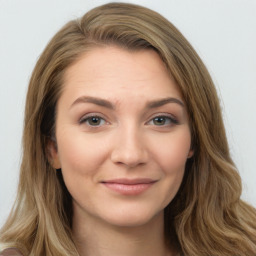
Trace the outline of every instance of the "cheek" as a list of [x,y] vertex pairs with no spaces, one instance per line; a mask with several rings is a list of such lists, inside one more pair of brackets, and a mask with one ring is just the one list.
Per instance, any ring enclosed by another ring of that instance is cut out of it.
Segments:
[[161,146],[159,147],[155,153],[157,155],[158,161],[162,168],[166,174],[171,174],[171,173],[175,174],[177,171],[177,174],[181,172],[183,170],[184,172],[185,165],[189,156],[191,144],[191,138],[189,129],[184,129],[184,131],[182,132],[176,133],[165,138],[163,138],[161,142]]
[[82,202],[85,194],[89,204],[90,196],[95,189],[93,185],[97,179],[97,176],[101,166],[106,156],[106,148],[103,143],[98,144],[99,141],[95,138],[93,139],[88,136],[84,134],[66,131],[61,133],[58,139],[58,152],[60,160],[63,177],[65,184],[73,199],[77,202]]
[[[70,173],[70,175],[77,175],[81,176],[92,175],[97,169],[105,159],[107,154],[107,150],[106,146],[100,138],[94,138],[94,136],[87,136],[80,132],[76,134],[75,132],[70,132],[62,132],[58,139],[58,152],[63,173]],[[72,134],[72,136],[69,135]]]
[[160,188],[161,192],[165,197],[163,203],[164,207],[168,205],[172,200],[175,196],[181,184],[184,174],[185,167],[190,149],[191,144],[190,137],[190,133],[188,129],[186,132],[178,133],[168,136],[163,140],[161,145],[155,153],[156,160],[162,171],[163,181]]

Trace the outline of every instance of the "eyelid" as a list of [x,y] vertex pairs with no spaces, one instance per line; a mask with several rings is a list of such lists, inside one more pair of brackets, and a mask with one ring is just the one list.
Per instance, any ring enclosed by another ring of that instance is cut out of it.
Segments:
[[[169,113],[159,113],[157,114],[156,114],[150,117],[150,119],[145,123],[147,124],[152,121],[153,121],[154,118],[162,117],[170,119],[172,123],[172,125],[176,125],[180,123],[179,122],[177,118],[173,115]],[[166,124],[165,126],[167,126]]]
[[83,115],[79,120],[79,124],[82,124],[83,123],[88,119],[92,117],[96,117],[101,119],[105,121],[107,124],[106,118],[102,117],[102,115],[98,113],[90,113]]
[[[148,123],[152,122],[154,119],[155,118],[162,117],[170,120],[170,124],[168,124],[162,125],[163,126],[162,127],[171,126],[179,124],[179,120],[172,114],[168,113],[159,113],[152,115],[145,124],[148,125],[153,125]],[[103,116],[101,113],[97,113],[93,112],[92,113],[88,113],[82,116],[79,120],[79,124],[81,124],[85,123],[88,119],[92,117],[96,117],[102,119],[105,123],[103,124],[108,124],[110,123],[106,120],[108,119],[104,117]],[[100,127],[103,125],[96,126],[96,124],[94,128]],[[90,125],[89,125],[87,126],[94,127]],[[160,124],[159,127],[161,127],[161,126]]]

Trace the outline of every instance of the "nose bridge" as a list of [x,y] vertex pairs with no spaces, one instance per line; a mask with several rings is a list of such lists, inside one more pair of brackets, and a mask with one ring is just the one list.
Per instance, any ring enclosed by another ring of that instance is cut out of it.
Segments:
[[148,154],[146,146],[141,129],[134,124],[130,124],[119,128],[115,139],[116,142],[113,149],[111,158],[113,162],[123,164],[129,167],[134,167],[140,164],[142,164],[146,163],[148,156]]

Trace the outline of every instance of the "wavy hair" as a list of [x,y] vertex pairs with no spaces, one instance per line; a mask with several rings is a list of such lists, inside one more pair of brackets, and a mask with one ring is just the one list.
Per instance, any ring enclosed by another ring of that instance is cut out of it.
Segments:
[[72,214],[71,197],[66,188],[61,175],[61,171],[57,171],[50,165],[47,143],[54,138],[55,122],[55,108],[62,91],[64,71],[85,52],[94,47],[103,47],[109,45],[114,45],[132,51],[147,49],[154,49],[162,59],[171,75],[174,77],[186,103],[191,129],[194,156],[187,162],[183,181],[177,194],[170,204],[165,208],[165,234],[166,242],[176,248],[177,255],[204,256],[256,255],[256,210],[241,200],[241,179],[230,156],[218,96],[211,78],[205,66],[193,48],[180,32],[168,21],[156,12],[137,5],[120,3],[110,3],[93,9],[77,20],[70,21],[52,38],[39,59],[32,74],[28,89],[25,112],[23,140],[23,154],[16,202],[0,234],[0,242],[6,247],[17,247],[26,255],[46,256],[58,256],[62,255],[79,256],[72,238]]

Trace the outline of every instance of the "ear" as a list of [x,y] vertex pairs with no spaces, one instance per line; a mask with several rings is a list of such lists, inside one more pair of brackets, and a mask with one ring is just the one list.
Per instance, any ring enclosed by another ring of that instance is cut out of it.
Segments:
[[187,158],[191,158],[194,154],[194,150],[192,149],[191,148],[188,154]]
[[56,169],[60,169],[61,168],[61,164],[60,162],[58,153],[57,148],[56,142],[51,139],[49,139],[49,142],[48,140],[47,144],[48,160],[52,167]]

